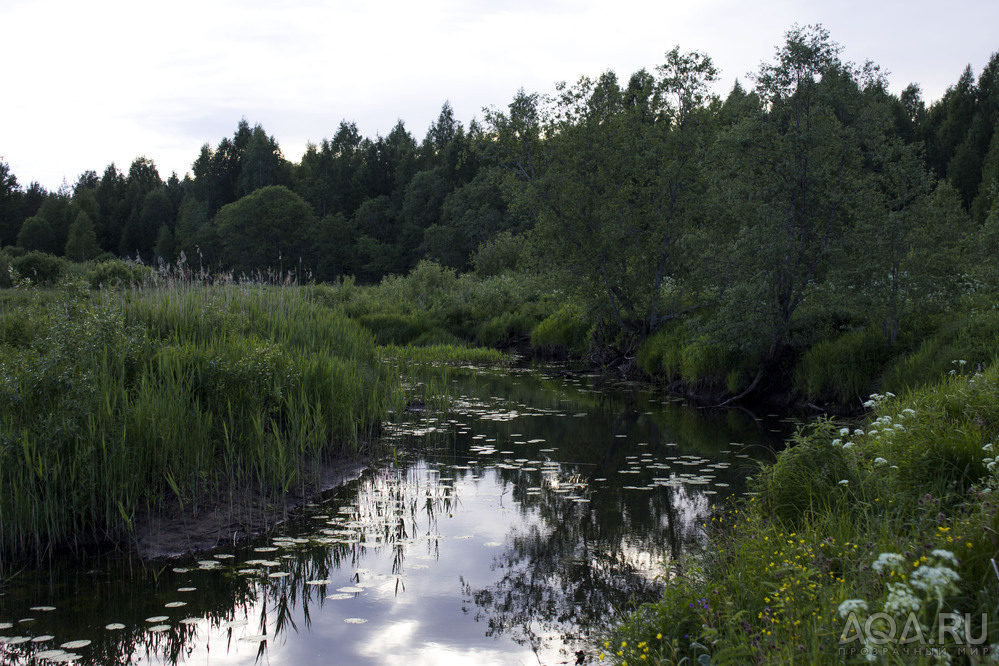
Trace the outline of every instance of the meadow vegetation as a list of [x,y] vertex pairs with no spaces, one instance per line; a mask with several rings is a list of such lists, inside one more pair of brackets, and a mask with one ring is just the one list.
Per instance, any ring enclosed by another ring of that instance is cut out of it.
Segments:
[[272,499],[315,482],[314,473],[323,460],[356,452],[379,428],[389,409],[404,401],[394,369],[382,362],[370,333],[341,313],[309,298],[305,290],[255,285],[210,285],[173,281],[157,286],[96,291],[75,287],[56,290],[18,289],[0,293],[0,350],[2,354],[0,437],[0,549],[6,557],[40,553],[63,546],[77,548],[108,540],[125,541],[137,512],[154,510],[172,503],[196,514],[200,506],[239,503],[251,488]]
[[[792,446],[779,454],[776,463],[760,468],[748,497],[718,507],[706,528],[711,537],[703,550],[673,569],[663,600],[632,612],[601,645],[601,659],[613,663],[946,663],[966,656],[973,663],[990,661],[999,639],[996,553],[999,548],[999,464],[996,460],[999,432],[999,372],[993,367],[977,373],[966,360],[956,359],[945,378],[901,397],[889,393],[873,395],[867,402],[869,417],[848,427],[824,419],[799,433]],[[937,630],[943,613],[957,613],[963,624],[941,644]]]

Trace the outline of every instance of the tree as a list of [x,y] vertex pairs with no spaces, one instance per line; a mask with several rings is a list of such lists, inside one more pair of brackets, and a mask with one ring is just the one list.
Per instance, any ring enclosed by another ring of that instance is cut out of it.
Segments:
[[913,312],[930,310],[932,303],[942,304],[947,300],[940,297],[954,281],[949,279],[956,268],[955,258],[951,253],[966,230],[956,191],[948,187],[957,211],[947,206],[948,197],[942,189],[933,194],[934,180],[924,161],[920,145],[906,145],[900,138],[890,138],[871,155],[874,170],[868,181],[870,199],[858,212],[854,226],[843,245],[843,254],[837,262],[838,272],[849,275],[851,300],[865,312],[866,317],[878,323],[889,348],[896,343],[903,323]]
[[487,117],[502,166],[522,183],[525,189],[512,195],[513,206],[532,209],[536,218],[535,241],[597,311],[616,323],[631,345],[676,315],[687,305],[672,301],[664,286],[670,281],[683,279],[683,238],[697,223],[703,197],[706,141],[712,124],[708,86],[717,76],[710,58],[700,53],[683,54],[675,47],[654,74],[638,71],[623,90],[612,71],[594,80],[583,78],[572,86],[560,84],[558,97],[549,101],[519,93],[506,115],[492,110]]
[[45,218],[36,215],[25,220],[17,236],[17,245],[28,252],[36,251],[55,254],[54,235],[50,224]]
[[82,262],[96,257],[101,253],[93,223],[90,217],[86,212],[81,210],[73,224],[69,228],[68,237],[65,247],[65,255],[67,259],[77,262]]
[[253,129],[241,158],[241,166],[237,182],[237,196],[243,196],[268,185],[290,185],[290,167],[284,158],[277,143],[274,138],[268,136],[260,125],[256,125]]
[[153,252],[159,230],[164,224],[171,228],[175,223],[175,214],[169,197],[164,187],[160,187],[150,191],[143,197],[140,209],[132,211],[123,229],[119,251],[124,255],[135,253],[148,260],[153,259]]
[[159,229],[153,249],[154,256],[158,259],[167,262],[172,262],[175,258],[175,248],[174,235],[168,224],[163,224]]
[[[861,116],[861,74],[838,60],[839,49],[822,27],[795,27],[787,33],[785,44],[776,50],[776,62],[762,65],[756,77],[756,91],[766,112],[740,121],[723,133],[717,188],[726,217],[728,240],[715,255],[715,274],[719,280],[720,301],[711,336],[760,359],[759,371],[745,392],[752,391],[786,351],[797,311],[829,265],[830,253],[847,226],[851,209],[858,201],[861,154],[856,120]],[[868,84],[877,86],[876,72],[869,71]]]
[[16,242],[18,230],[22,222],[23,195],[16,177],[11,171],[9,166],[4,160],[0,159],[0,246],[12,245]]
[[300,197],[284,186],[268,186],[258,190],[221,209],[214,220],[221,243],[223,265],[242,273],[249,274],[270,269],[283,270],[303,263],[311,268],[315,259],[312,252],[312,244],[316,236],[316,220],[309,205]]
[[98,230],[98,242],[104,250],[118,253],[122,229],[128,217],[128,213],[125,209],[125,192],[127,188],[127,183],[124,177],[117,169],[114,163],[110,163],[105,169],[95,192],[98,208],[97,218],[100,222]]

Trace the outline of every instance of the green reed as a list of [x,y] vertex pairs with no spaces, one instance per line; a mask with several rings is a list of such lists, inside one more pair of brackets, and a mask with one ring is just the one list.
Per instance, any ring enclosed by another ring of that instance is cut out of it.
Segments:
[[159,511],[173,502],[186,511],[238,501],[248,487],[273,496],[310,484],[318,460],[357,451],[363,438],[373,435],[400,394],[398,378],[379,359],[370,334],[338,312],[308,299],[300,288],[245,285],[207,285],[191,281],[165,280],[156,286],[90,294],[69,292],[6,295],[0,309],[0,447],[0,556],[16,559],[67,546],[78,549],[95,542],[126,540],[137,513]]

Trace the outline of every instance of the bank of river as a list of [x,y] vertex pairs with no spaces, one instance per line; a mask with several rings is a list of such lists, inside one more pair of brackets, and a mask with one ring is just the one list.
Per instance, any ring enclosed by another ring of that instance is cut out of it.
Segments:
[[434,664],[589,663],[591,635],[633,603],[658,598],[671,561],[706,537],[703,524],[733,496],[744,492],[744,479],[793,426],[785,421],[755,421],[740,411],[696,410],[635,387],[595,390],[588,379],[535,370],[474,372],[452,381],[453,407],[448,415],[416,414],[385,429],[397,453],[299,510],[275,532],[241,547],[212,551],[191,559],[143,567],[131,562],[53,563],[43,570],[25,570],[7,580],[0,598],[0,656],[8,663],[155,663]]

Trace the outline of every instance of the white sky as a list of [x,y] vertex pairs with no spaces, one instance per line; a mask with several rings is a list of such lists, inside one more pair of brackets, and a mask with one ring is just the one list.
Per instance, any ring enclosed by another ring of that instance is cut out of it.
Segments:
[[861,63],[869,58],[888,72],[893,93],[913,81],[921,85],[927,102],[939,98],[969,63],[977,76],[999,44],[999,3],[992,0],[864,0],[644,0],[349,0],[176,0],[167,4],[130,0],[3,0],[0,4],[0,39],[4,62],[0,114],[0,152],[23,187],[35,179],[50,190],[92,168],[99,176],[112,160],[124,172],[137,155],[154,159],[164,180],[173,170],[183,177],[203,145],[233,134],[241,117],[273,134],[287,159],[298,163],[307,143],[332,137],[341,119],[354,120],[363,136],[386,135],[400,118],[419,142],[447,99],[464,125],[488,106],[506,107],[520,86],[531,92],[553,92],[555,82],[614,69],[622,79],[641,67],[652,70],[672,46],[708,53],[723,73],[717,92],[722,95],[771,56],[792,24],[823,24],[844,48],[842,59]]

